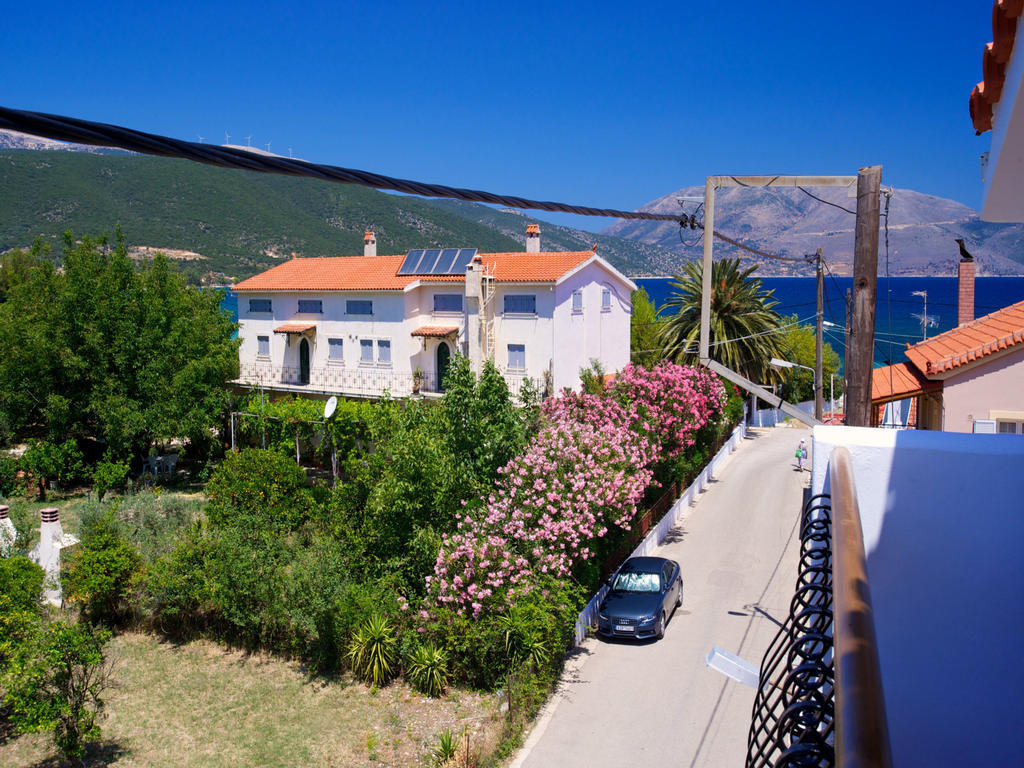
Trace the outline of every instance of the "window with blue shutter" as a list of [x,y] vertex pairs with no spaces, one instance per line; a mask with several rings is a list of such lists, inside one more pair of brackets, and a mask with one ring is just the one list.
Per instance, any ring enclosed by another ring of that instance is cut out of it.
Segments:
[[504,296],[503,302],[505,314],[536,314],[536,295],[519,295],[509,294]]
[[330,360],[340,361],[344,359],[343,354],[344,348],[343,339],[337,338],[328,338],[329,355],[328,356]]
[[372,301],[362,300],[348,300],[346,303],[346,314],[351,315],[372,315]]
[[508,369],[525,369],[525,345],[521,344],[509,344],[507,348],[508,350]]
[[460,294],[434,294],[434,312],[462,312],[463,308],[463,296]]
[[271,299],[249,299],[249,312],[252,313],[262,313],[260,312],[268,313],[272,311]]
[[322,313],[322,300],[298,300],[298,313],[313,313],[317,314]]

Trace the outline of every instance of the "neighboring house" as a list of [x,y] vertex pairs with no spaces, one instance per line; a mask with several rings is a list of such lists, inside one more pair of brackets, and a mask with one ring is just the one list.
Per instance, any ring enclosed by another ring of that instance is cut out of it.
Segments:
[[629,362],[631,295],[635,285],[594,252],[541,252],[538,225],[528,226],[526,252],[478,254],[475,249],[424,249],[393,256],[377,256],[374,234],[367,231],[362,257],[295,258],[235,285],[239,303],[240,377],[235,383],[242,387],[361,397],[407,396],[415,391],[439,393],[447,367],[455,354],[466,355],[477,373],[486,359],[492,359],[515,393],[528,376],[541,389],[579,388],[579,371],[595,358],[608,373],[620,370]]
[[900,426],[956,432],[990,432],[1024,434],[1024,305],[1022,301],[908,347],[905,353],[909,362],[877,369],[873,373],[873,421],[875,426]]

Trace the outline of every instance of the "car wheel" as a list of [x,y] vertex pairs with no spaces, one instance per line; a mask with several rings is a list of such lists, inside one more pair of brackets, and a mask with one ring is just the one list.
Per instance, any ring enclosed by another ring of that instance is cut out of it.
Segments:
[[661,614],[659,623],[658,624],[656,632],[656,636],[659,640],[663,638],[665,633],[666,620],[666,616],[663,610]]

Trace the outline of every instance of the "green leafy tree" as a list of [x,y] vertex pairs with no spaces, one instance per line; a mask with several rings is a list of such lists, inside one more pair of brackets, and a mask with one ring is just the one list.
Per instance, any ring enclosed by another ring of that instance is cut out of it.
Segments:
[[57,621],[47,625],[41,625],[20,645],[4,671],[2,683],[12,725],[21,733],[51,730],[57,750],[75,765],[80,765],[86,744],[102,735],[96,719],[103,708],[101,695],[108,685],[111,671],[105,652],[105,646],[110,636],[109,631],[94,629],[89,625]]
[[659,335],[665,319],[660,316],[660,311],[655,305],[643,287],[631,293],[632,311],[630,323],[630,349],[631,361],[635,364],[650,368],[663,357],[662,346]]
[[59,444],[48,441],[32,441],[22,457],[22,465],[37,481],[40,501],[45,501],[48,483],[53,480],[63,486],[81,477],[84,471],[82,455],[74,439],[70,439]]
[[220,309],[218,293],[192,289],[161,254],[137,270],[128,257],[126,242],[119,231],[113,246],[105,238],[76,240],[70,232],[65,235],[62,270],[58,272],[50,261],[36,260],[12,283],[0,308],[0,412],[6,414],[15,433],[33,430],[49,433],[50,439],[87,438],[105,441],[114,460],[143,453],[157,436],[180,436],[207,448],[229,396],[224,385],[237,371],[237,341],[231,337],[235,326]]
[[[792,315],[786,322],[795,324],[789,326],[782,335],[785,351],[781,358],[814,369],[816,357],[815,328],[809,325],[796,325],[797,317]],[[781,371],[784,378],[781,395],[790,402],[800,402],[814,399],[814,378],[813,371],[802,368],[788,368]],[[830,374],[838,374],[841,362],[838,354],[827,342],[823,342],[823,399],[829,398]],[[841,396],[843,387],[841,375],[836,377],[833,390],[836,397]]]
[[[783,319],[772,309],[777,305],[770,290],[763,290],[759,279],[750,278],[757,266],[740,270],[739,259],[724,259],[713,263],[710,329],[710,356],[727,367],[758,383],[770,383],[780,380],[780,374],[768,364],[771,358],[785,356],[784,339],[779,331]],[[701,260],[686,263],[683,273],[671,284],[674,290],[665,304],[670,314],[661,330],[660,337],[665,356],[678,363],[692,363],[698,358],[703,266]]]
[[101,461],[92,470],[93,489],[96,493],[100,502],[109,490],[123,487],[127,479],[129,468],[127,463],[123,461],[117,462]]
[[32,269],[49,255],[49,245],[44,245],[38,237],[28,251],[17,249],[8,252],[0,256],[0,303],[5,301],[8,293],[14,286],[27,281]]

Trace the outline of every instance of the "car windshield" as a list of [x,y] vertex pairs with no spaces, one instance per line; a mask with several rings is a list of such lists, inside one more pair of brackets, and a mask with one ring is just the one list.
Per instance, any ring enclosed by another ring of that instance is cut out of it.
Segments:
[[647,573],[629,571],[618,574],[612,586],[612,591],[634,592],[645,593],[650,592],[655,593],[659,591],[660,585],[660,579],[658,573]]

